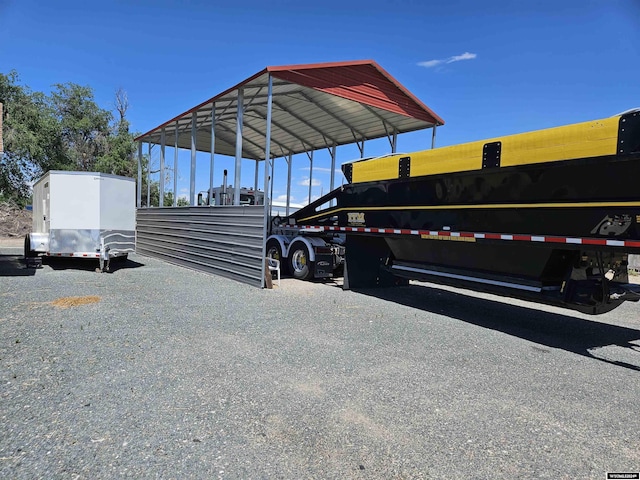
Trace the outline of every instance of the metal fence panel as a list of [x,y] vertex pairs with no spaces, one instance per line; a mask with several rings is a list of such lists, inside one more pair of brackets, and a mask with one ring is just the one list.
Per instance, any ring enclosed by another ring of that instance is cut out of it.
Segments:
[[215,207],[184,207],[138,208],[136,226],[137,242],[136,249],[137,253],[160,259],[167,262],[209,273],[215,274],[260,287],[262,283],[263,255],[263,236],[264,206],[219,206]]

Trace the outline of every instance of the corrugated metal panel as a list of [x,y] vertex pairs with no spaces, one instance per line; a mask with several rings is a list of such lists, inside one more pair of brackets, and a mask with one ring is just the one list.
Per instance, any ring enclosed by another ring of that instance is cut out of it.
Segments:
[[222,276],[260,287],[262,283],[263,255],[263,233],[264,207],[257,206],[221,207],[177,207],[137,209],[137,253],[160,259],[164,261],[197,270]]
[[342,66],[330,68],[307,68],[273,72],[274,77],[311,88],[363,104],[433,123],[441,120],[405,93],[397,83],[384,76],[373,64]]
[[244,123],[242,149],[242,158],[263,160],[265,149],[267,86],[269,75],[273,75],[273,110],[270,151],[274,155],[294,154],[388,136],[392,133],[405,133],[444,124],[443,120],[373,61],[348,62],[270,67],[139,137],[135,140],[160,144],[162,127],[166,127],[165,141],[168,146],[175,145],[175,122],[178,121],[178,147],[191,149],[191,113],[196,112],[197,132],[196,147],[198,151],[209,152],[211,147],[211,104],[216,103],[216,154],[235,156],[235,143],[238,90],[241,86],[244,91]]

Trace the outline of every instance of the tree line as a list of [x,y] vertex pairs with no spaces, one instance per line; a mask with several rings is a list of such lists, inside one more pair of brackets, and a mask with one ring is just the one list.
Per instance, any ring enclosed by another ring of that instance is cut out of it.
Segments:
[[[137,178],[138,171],[135,138],[137,134],[130,132],[130,124],[126,117],[129,104],[126,92],[121,88],[115,92],[113,110],[104,109],[97,104],[91,87],[68,83],[53,85],[50,94],[32,91],[28,86],[20,84],[18,72],[12,71],[7,74],[0,73],[0,101],[3,105],[2,120],[4,152],[0,157],[0,200],[26,206],[30,201],[32,183],[49,170],[93,171]],[[158,205],[159,197],[158,182],[151,182],[151,205]],[[150,160],[145,156],[143,160],[143,203],[146,204],[146,171]],[[163,204],[171,204],[173,195],[165,195]]]

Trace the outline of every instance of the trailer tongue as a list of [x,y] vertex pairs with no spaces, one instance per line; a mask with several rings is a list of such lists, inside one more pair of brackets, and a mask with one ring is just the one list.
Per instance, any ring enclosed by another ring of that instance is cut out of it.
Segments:
[[344,262],[345,289],[400,284],[415,279],[451,284],[565,307],[596,315],[611,310],[627,300],[640,300],[640,286],[628,283],[628,254],[640,254],[640,111],[636,110],[606,119],[420,152],[364,160],[342,165],[349,183],[287,218],[289,234],[281,227],[269,240],[280,256],[288,257],[291,270],[299,278],[326,277]]

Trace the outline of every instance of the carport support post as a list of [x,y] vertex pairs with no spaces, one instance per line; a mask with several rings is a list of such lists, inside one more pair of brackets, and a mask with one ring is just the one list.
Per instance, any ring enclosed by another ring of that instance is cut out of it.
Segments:
[[209,167],[209,190],[207,193],[207,204],[211,205],[211,197],[213,193],[213,159],[215,155],[216,147],[216,102],[211,103],[211,164]]
[[[330,184],[330,189],[331,193],[334,190],[335,174],[336,149],[336,145],[334,144],[331,148],[330,152],[331,156],[331,163]],[[332,199],[330,203],[330,205],[334,206],[334,200]]]
[[177,206],[177,189],[178,167],[178,141],[179,131],[178,120],[175,123],[175,131],[174,154],[174,160],[173,183],[173,190],[174,194],[173,203],[173,207]]
[[392,146],[391,144],[392,149],[392,153],[396,153],[397,147],[397,135],[398,135],[397,131],[394,130],[392,137]]
[[314,151],[312,150],[309,155],[310,163],[309,183],[308,198],[308,203],[311,203],[312,191],[313,168],[313,157]]
[[434,124],[432,128],[432,140],[431,149],[433,149],[435,148],[436,134],[436,130],[437,124]]
[[159,207],[164,207],[164,198],[165,176],[165,154],[166,132],[164,126],[161,131],[161,139],[160,162],[160,167],[159,190]]
[[[273,190],[274,180],[273,182],[275,171],[275,158],[274,158],[272,159],[271,160],[271,175],[270,180],[271,178],[270,189],[270,193],[269,198],[271,204],[273,197]],[[272,204],[270,210],[270,214],[271,216],[272,208]]]
[[141,209],[142,203],[141,204],[142,195],[142,143],[140,140],[138,143],[138,174],[137,197],[137,207]]
[[190,176],[190,205],[195,207],[195,188],[196,166],[196,150],[197,120],[197,111],[192,112],[191,127],[191,153]]
[[270,179],[269,174],[270,149],[271,133],[272,100],[272,77],[269,73],[268,80],[267,113],[266,123],[265,144],[265,154],[264,183],[264,197],[265,195],[264,208],[263,239],[261,265],[262,263],[261,288],[265,287],[265,276],[270,273],[267,268],[264,260],[266,256],[266,240],[268,233],[268,226],[270,219],[271,194],[267,198],[267,193],[269,190],[269,183]]
[[286,214],[287,218],[289,216],[290,206],[291,180],[292,174],[292,155],[290,152],[287,160],[288,162],[288,168],[287,189],[286,210]]
[[[255,166],[254,185],[254,191],[257,192],[258,188],[258,182],[259,166],[259,162],[257,159],[255,162]],[[257,201],[257,197],[256,195],[256,199]]]
[[150,179],[151,171],[151,155],[152,145],[149,141],[148,146],[148,155],[147,176],[147,193],[146,206],[149,207],[151,206],[150,198],[151,186],[150,188],[151,183]]
[[234,187],[234,196],[233,205],[240,205],[241,172],[242,151],[243,137],[243,131],[242,133],[243,126],[244,92],[243,88],[238,88],[237,111],[236,140]]

